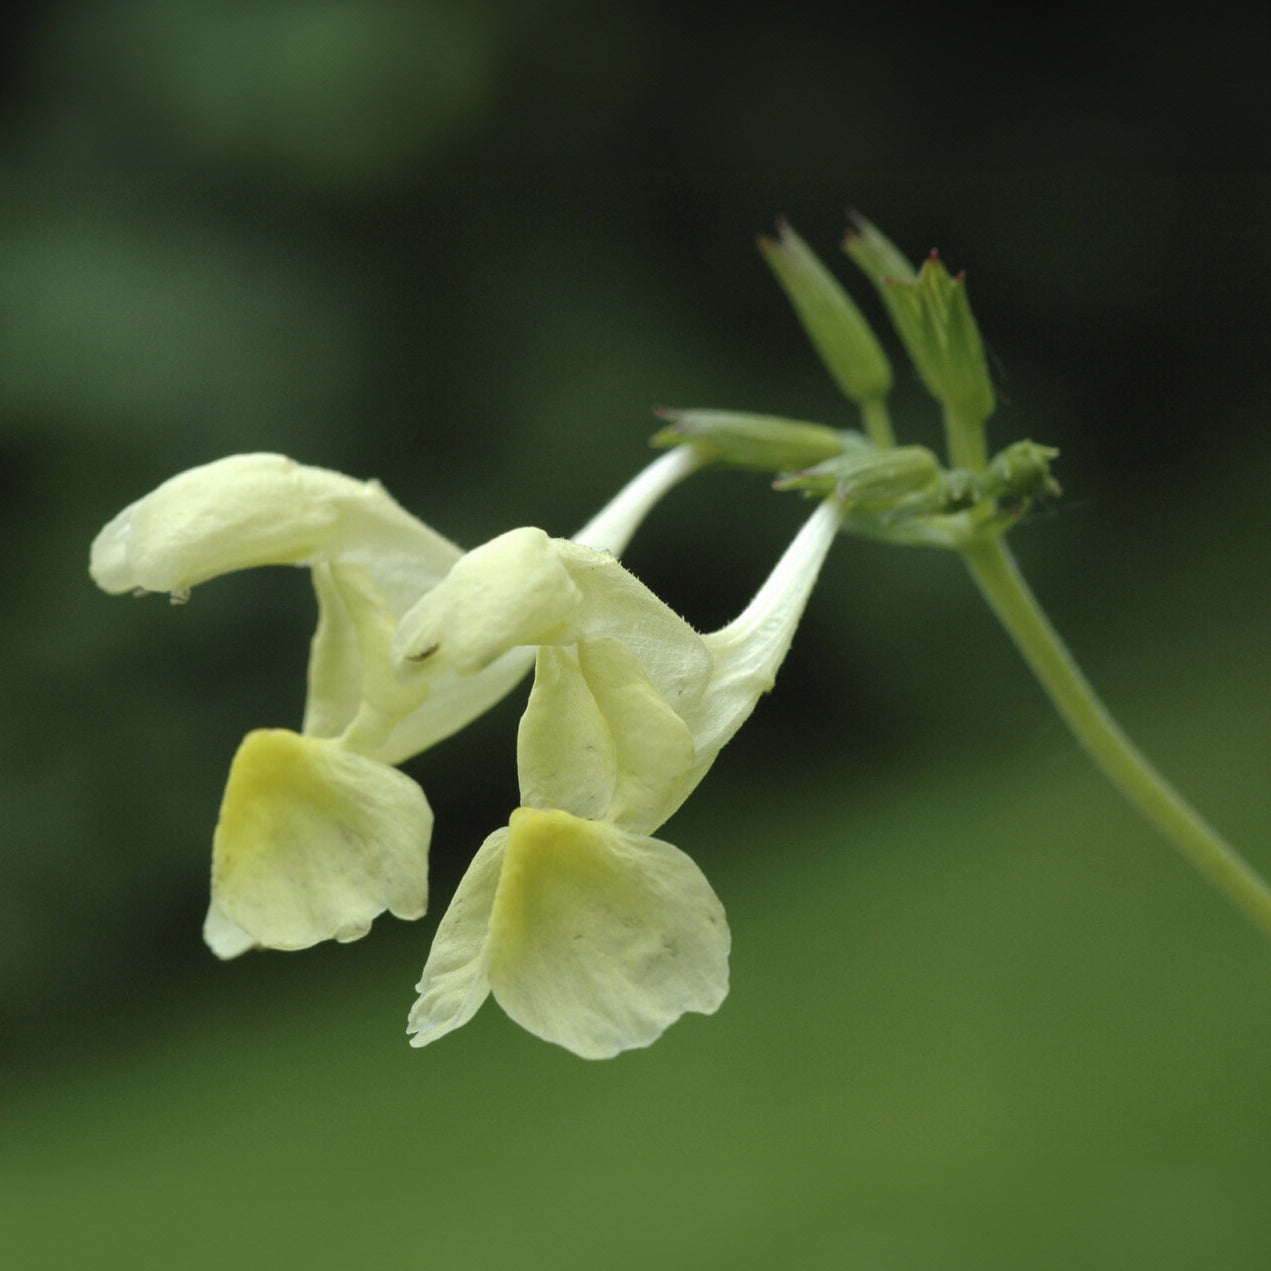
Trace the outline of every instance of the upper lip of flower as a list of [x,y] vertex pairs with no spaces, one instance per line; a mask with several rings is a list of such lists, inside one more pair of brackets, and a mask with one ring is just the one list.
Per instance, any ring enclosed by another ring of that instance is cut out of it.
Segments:
[[233,455],[180,473],[121,511],[96,537],[90,553],[90,573],[101,588],[114,593],[137,590],[165,592],[184,591],[221,574],[264,564],[310,565],[320,560],[345,560],[359,564],[371,574],[390,607],[399,613],[442,577],[463,552],[399,506],[377,481],[364,482],[271,453]]

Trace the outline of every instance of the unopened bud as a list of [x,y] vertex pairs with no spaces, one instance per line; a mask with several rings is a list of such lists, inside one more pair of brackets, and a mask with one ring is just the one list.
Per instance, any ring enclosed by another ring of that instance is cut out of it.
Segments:
[[791,301],[804,328],[831,376],[848,398],[858,404],[883,399],[891,389],[892,374],[888,359],[864,316],[834,276],[804,242],[784,221],[778,222],[778,239],[761,238],[758,246]]
[[1055,497],[1061,493],[1060,486],[1050,473],[1050,462],[1059,456],[1058,449],[1036,443],[1030,440],[1024,440],[1006,447],[991,460],[983,483],[985,492],[988,496],[1026,499],[1040,495]]
[[925,501],[940,486],[941,470],[935,454],[922,445],[853,450],[803,471],[785,474],[774,484],[779,490],[798,489],[826,497],[834,495],[854,509],[875,513],[898,511],[916,501]]
[[705,410],[675,410],[661,409],[655,412],[669,424],[651,438],[651,444],[659,448],[691,443],[706,460],[741,467],[776,472],[810,467],[843,452],[850,447],[868,444],[862,434],[841,432],[824,425],[753,413]]
[[918,273],[902,252],[871,223],[857,214],[852,213],[853,229],[849,231],[842,245],[844,251],[877,287],[885,280],[917,281]]
[[964,275],[951,276],[934,251],[923,264],[915,282],[888,280],[882,285],[891,297],[890,309],[898,332],[930,393],[944,406],[965,420],[981,423],[992,413],[995,403],[979,332],[967,298]]

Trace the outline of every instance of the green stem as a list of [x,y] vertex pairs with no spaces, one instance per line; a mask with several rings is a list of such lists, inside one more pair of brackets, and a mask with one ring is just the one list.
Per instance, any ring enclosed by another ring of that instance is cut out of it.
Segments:
[[943,414],[943,421],[950,466],[981,474],[987,467],[988,461],[984,422],[983,417],[967,417],[946,405]]
[[886,402],[882,397],[861,402],[860,407],[866,432],[872,442],[879,447],[886,448],[895,446],[895,439]]
[[974,542],[961,550],[972,577],[1079,742],[1108,777],[1152,824],[1159,829],[1197,870],[1271,936],[1271,891],[1265,881],[1183,800],[1129,740],[1104,707],[1041,610],[1001,537]]

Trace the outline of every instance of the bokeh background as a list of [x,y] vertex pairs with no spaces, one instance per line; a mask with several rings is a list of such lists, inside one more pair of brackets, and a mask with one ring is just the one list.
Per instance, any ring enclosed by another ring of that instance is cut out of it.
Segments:
[[[844,540],[834,551],[778,686],[665,834],[699,860],[727,906],[734,932],[733,993],[716,1018],[685,1018],[650,1050],[591,1065],[522,1034],[491,1004],[463,1031],[416,1053],[403,1026],[432,930],[469,855],[516,800],[512,741],[521,695],[410,766],[437,810],[433,913],[415,925],[384,919],[357,945],[217,963],[200,943],[210,837],[227,763],[245,730],[298,722],[313,601],[301,571],[262,570],[205,585],[184,609],[99,595],[84,570],[90,538],[119,508],[178,470],[231,452],[266,449],[385,482],[401,502],[465,545],[524,522],[568,534],[645,461],[655,404],[755,409],[851,424],[752,244],[781,212],[830,260],[852,204],[917,258],[934,246],[969,282],[999,384],[996,444],[1026,436],[1059,446],[1065,497],[1015,530],[1015,549],[1056,622],[1131,734],[1262,869],[1271,871],[1267,635],[1271,183],[1265,169],[1267,24],[1261,11],[1116,22],[883,11],[512,0],[64,0],[8,8],[0,57],[0,738],[0,1244],[11,1267],[357,1267],[953,1270],[1262,1267],[1271,1232],[1271,947],[1189,873],[1101,781],[1063,731],[952,558]],[[702,629],[741,606],[804,513],[751,476],[709,472],[668,498],[631,549],[630,565]],[[901,374],[895,416],[906,440],[935,441],[934,417],[912,375]]]

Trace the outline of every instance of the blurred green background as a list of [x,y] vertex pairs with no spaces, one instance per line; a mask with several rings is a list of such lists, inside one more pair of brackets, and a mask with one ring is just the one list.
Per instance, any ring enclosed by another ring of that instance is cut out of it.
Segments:
[[[513,735],[521,695],[410,766],[437,810],[433,913],[413,926],[384,918],[360,944],[218,964],[200,943],[211,830],[230,755],[248,728],[298,722],[313,601],[300,571],[261,570],[206,585],[185,609],[102,596],[85,575],[88,542],[114,512],[177,470],[235,451],[267,449],[385,482],[401,502],[464,545],[525,522],[568,534],[646,460],[653,405],[739,407],[851,423],[752,245],[781,212],[830,260],[851,203],[918,257],[934,246],[969,282],[999,384],[994,443],[1026,436],[1060,446],[1064,499],[1014,532],[1016,552],[1060,629],[1127,728],[1219,827],[1271,872],[1267,636],[1271,182],[1265,169],[1267,16],[1163,18],[1121,28],[1029,13],[1024,27],[967,13],[833,12],[513,0],[101,0],[11,6],[0,53],[0,583],[3,587],[0,908],[0,1247],[13,1267],[389,1267],[416,1260],[459,1268],[1255,1268],[1271,1240],[1271,948],[1173,858],[1078,754],[951,558],[844,540],[834,551],[778,686],[665,835],[698,859],[726,904],[734,931],[733,992],[716,1018],[685,1018],[650,1050],[591,1065],[522,1034],[489,1003],[471,1026],[421,1053],[406,1046],[403,1023],[432,930],[469,855],[515,802]],[[627,557],[634,569],[700,628],[736,613],[804,513],[751,476],[710,472],[668,498]],[[934,418],[912,376],[901,374],[895,413],[905,440],[934,441]]]

